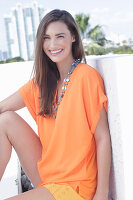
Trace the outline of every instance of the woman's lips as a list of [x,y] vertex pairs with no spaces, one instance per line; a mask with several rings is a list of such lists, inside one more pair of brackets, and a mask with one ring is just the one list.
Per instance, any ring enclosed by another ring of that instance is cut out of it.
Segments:
[[63,50],[64,49],[58,49],[56,50],[49,50],[52,56],[55,56],[60,54]]

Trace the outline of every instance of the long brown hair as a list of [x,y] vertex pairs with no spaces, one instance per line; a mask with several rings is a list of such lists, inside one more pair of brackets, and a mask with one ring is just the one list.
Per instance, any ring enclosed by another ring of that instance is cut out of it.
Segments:
[[43,50],[43,41],[47,26],[52,22],[60,21],[64,22],[67,26],[70,32],[74,37],[76,41],[72,43],[72,54],[74,59],[80,59],[84,61],[86,63],[84,52],[79,32],[78,27],[75,21],[70,13],[64,10],[55,9],[50,12],[44,16],[44,17],[41,21],[37,31],[36,40],[35,57],[34,66],[33,70],[35,78],[35,84],[37,84],[39,88],[40,96],[40,111],[39,115],[46,117],[46,115],[49,116],[52,114],[52,107],[55,95],[56,94],[57,82],[60,78],[60,74],[56,64],[47,56]]

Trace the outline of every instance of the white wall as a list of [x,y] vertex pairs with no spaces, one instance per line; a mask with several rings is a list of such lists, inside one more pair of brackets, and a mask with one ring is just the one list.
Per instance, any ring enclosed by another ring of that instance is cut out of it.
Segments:
[[92,57],[87,59],[90,65],[95,61],[94,67],[99,71],[102,76],[104,80],[106,92],[108,99],[108,118],[111,137],[112,147],[112,163],[110,179],[110,196],[115,200],[127,200],[132,199],[132,194],[133,164],[133,159],[132,155],[133,149],[133,133],[132,129],[133,119],[132,115],[133,111],[133,94],[132,90],[133,84],[133,55],[121,55],[123,56],[106,57],[108,56],[98,57]]
[[[0,101],[2,100],[13,93],[18,90],[19,86],[20,87],[30,79],[30,74],[31,76],[33,62],[19,62],[21,63],[16,63],[6,64],[0,65]],[[12,155],[10,161],[6,169],[3,177],[0,183],[0,200],[2,200],[18,194],[21,190],[20,175],[20,165],[16,154],[13,150]],[[34,121],[31,116],[26,109],[27,108],[24,108],[17,112],[19,114],[30,124],[35,131],[36,131],[36,126]]]
[[[0,66],[0,101],[10,95],[15,92],[23,85],[29,80],[30,80],[31,75],[33,66],[33,62],[31,61],[27,62],[20,62],[12,63],[1,65]],[[27,120],[35,131],[36,131],[36,126],[34,122],[34,121],[29,113],[26,108],[25,108],[18,111],[16,112],[18,113],[26,120]],[[25,117],[25,113],[26,111],[26,115]]]
[[[133,168],[133,159],[132,155],[133,149],[133,133],[132,129],[133,119],[132,115],[133,111],[133,91],[132,93],[133,80],[132,75],[133,77],[133,55],[124,55],[120,56],[97,56],[87,57],[87,62],[98,70],[103,78],[105,85],[106,94],[108,98],[108,118],[111,137],[112,147],[112,162],[110,178],[110,199],[117,200],[132,200],[132,192]],[[26,62],[22,63],[15,63],[3,65],[0,65],[0,100],[1,100],[10,94],[15,91],[22,85],[29,80],[32,69],[33,62]],[[18,112],[19,114],[24,117],[36,132],[36,126],[33,120],[27,110],[24,109]],[[5,182],[3,182],[3,186],[7,187],[6,186]],[[1,184],[0,186],[0,196],[1,194]]]

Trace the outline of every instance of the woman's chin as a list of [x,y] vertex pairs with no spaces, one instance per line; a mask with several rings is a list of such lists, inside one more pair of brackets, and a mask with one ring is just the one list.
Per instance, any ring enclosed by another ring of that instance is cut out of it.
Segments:
[[63,59],[55,57],[51,57],[50,59],[57,64],[62,62]]

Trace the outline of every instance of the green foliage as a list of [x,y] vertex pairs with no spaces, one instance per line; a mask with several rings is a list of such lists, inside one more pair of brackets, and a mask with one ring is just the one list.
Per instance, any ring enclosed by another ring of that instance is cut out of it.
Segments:
[[90,28],[89,19],[90,21],[90,16],[88,15],[86,15],[82,13],[79,14],[75,15],[75,19],[77,24],[78,24],[82,38],[82,39],[86,37],[86,38],[91,39],[92,43],[89,44],[88,47],[84,46],[86,55],[91,55],[95,54],[96,55],[100,55],[105,54],[105,50],[104,46],[107,42],[108,40],[106,38],[104,33],[102,29],[102,26],[98,25],[94,26],[96,27]]
[[20,62],[24,61],[24,59],[20,57],[15,57],[11,59],[9,59],[8,58],[7,63],[16,62]]
[[90,43],[88,46],[86,53],[85,51],[86,55],[101,55],[105,54],[105,48],[104,47],[99,45],[100,44],[94,43]]
[[82,13],[78,14],[76,14],[75,17],[76,23],[78,24],[82,38],[82,39],[86,38],[90,39],[91,42],[87,45],[84,46],[86,56],[87,55],[100,55],[112,53],[115,54],[133,54],[133,39],[125,40],[122,41],[122,45],[119,44],[121,43],[116,43],[110,40],[107,40],[104,32],[101,25],[96,25],[95,27],[91,28],[89,21],[90,20],[90,16]]
[[104,46],[107,40],[105,37],[105,35],[102,29],[102,26],[98,25],[97,25],[89,31],[88,36],[99,45],[102,46]]
[[133,50],[133,39],[131,38],[129,38],[128,40],[128,44]]
[[0,61],[0,64],[10,63],[15,62],[23,62],[25,60],[23,58],[19,57],[13,57],[15,58],[8,59],[5,61]]
[[86,15],[82,13],[78,14],[75,15],[75,20],[79,27],[82,38],[84,38],[87,30],[90,25],[89,22],[90,16],[88,15]]
[[115,44],[114,42],[110,41],[108,41],[109,47],[106,48],[106,55],[107,53],[120,54],[133,54],[133,45],[131,44],[133,44],[131,40],[131,39],[127,40],[123,40],[122,43],[123,44],[117,43]]
[[129,45],[127,45],[127,41],[124,41],[124,45],[122,41],[122,45],[118,44],[113,43],[115,42],[110,41],[110,47],[104,47],[96,43],[90,43],[85,49],[85,54],[88,55],[103,55],[111,53],[114,54],[133,54],[133,48]]
[[5,61],[0,61],[0,64],[5,64],[7,62]]
[[128,45],[125,44],[116,48],[114,48],[113,53],[116,54],[133,54],[133,49]]

